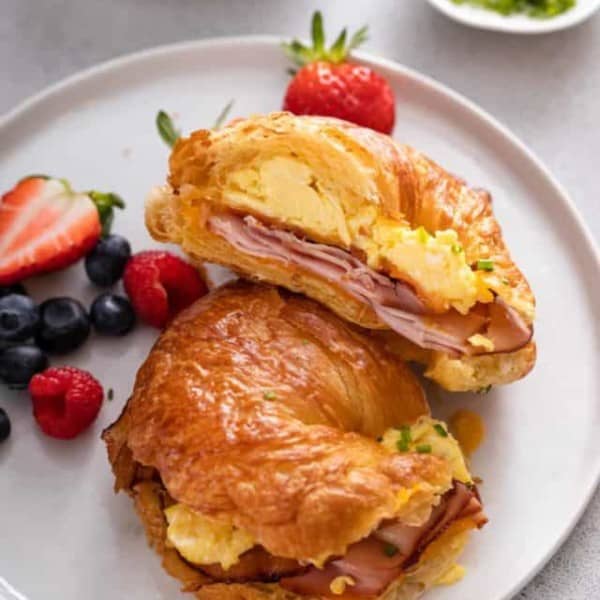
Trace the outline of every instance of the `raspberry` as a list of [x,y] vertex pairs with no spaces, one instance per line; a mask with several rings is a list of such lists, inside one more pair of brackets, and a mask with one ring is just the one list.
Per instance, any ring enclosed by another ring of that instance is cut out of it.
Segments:
[[30,381],[29,390],[33,405],[33,414],[41,430],[49,436],[61,439],[70,439],[75,437],[88,427],[97,417],[102,403],[104,393],[101,385],[89,372],[72,367],[48,368],[41,373],[35,375]]
[[198,272],[193,266],[174,255],[163,251],[144,251],[135,255],[128,261],[123,277],[124,287],[138,316],[148,324],[161,329],[176,315],[206,293],[208,288]]

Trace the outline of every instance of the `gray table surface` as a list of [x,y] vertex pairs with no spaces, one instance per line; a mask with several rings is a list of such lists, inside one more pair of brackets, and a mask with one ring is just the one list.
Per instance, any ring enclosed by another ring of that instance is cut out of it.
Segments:
[[[305,36],[309,16],[315,8],[323,8],[331,32],[348,24],[352,29],[368,22],[372,31],[366,50],[391,58],[427,74],[469,97],[514,131],[546,163],[570,193],[597,241],[600,236],[600,201],[597,176],[600,165],[600,14],[576,29],[540,37],[520,37],[468,29],[439,15],[423,0],[321,0],[317,2],[297,0],[0,0],[0,113],[9,110],[20,101],[50,83],[96,63],[143,48],[182,40],[227,35],[268,33]],[[599,492],[564,546],[518,598],[530,600],[595,600],[600,598],[600,494]]]

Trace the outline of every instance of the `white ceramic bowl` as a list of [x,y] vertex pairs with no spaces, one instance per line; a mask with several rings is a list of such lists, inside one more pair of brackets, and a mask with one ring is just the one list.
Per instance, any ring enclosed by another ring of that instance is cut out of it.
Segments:
[[493,11],[464,4],[456,4],[451,0],[428,0],[431,5],[450,18],[463,24],[478,28],[520,34],[536,34],[553,32],[575,26],[592,16],[600,6],[600,0],[578,0],[574,7],[561,15],[548,19],[538,19],[520,15],[504,16]]

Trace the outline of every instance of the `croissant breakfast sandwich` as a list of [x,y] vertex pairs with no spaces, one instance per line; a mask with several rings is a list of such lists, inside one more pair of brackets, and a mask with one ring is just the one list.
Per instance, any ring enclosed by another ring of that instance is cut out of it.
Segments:
[[247,277],[278,284],[318,300],[349,321],[369,329],[395,332],[390,345],[406,359],[419,360],[427,366],[426,375],[450,390],[472,390],[516,380],[530,371],[536,358],[533,341],[534,296],[526,280],[511,259],[492,211],[489,193],[472,188],[412,148],[397,143],[389,137],[333,118],[293,116],[287,112],[238,120],[220,131],[200,130],[176,144],[170,160],[169,184],[150,193],[145,220],[154,239],[178,243],[194,262],[208,261],[223,264]]
[[179,316],[161,336],[137,375],[134,391],[119,420],[103,433],[119,491],[124,489],[132,496],[150,543],[162,557],[163,567],[199,599],[300,600],[307,598],[358,598],[415,599],[435,583],[451,583],[463,574],[456,561],[471,531],[486,523],[481,502],[458,444],[442,423],[430,417],[421,387],[410,370],[379,342],[311,300],[268,286],[237,282],[209,294]]

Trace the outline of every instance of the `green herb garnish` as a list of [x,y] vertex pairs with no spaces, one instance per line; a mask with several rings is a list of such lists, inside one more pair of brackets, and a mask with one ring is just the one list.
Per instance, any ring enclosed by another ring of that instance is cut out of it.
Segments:
[[448,437],[448,433],[444,426],[438,423],[434,424],[434,428],[437,433],[440,437]]
[[502,278],[501,281],[504,285],[509,285],[510,283],[508,279],[506,278]]
[[489,385],[482,387],[476,390],[476,393],[481,394],[485,394],[489,393],[492,388],[492,386],[490,383]]
[[494,264],[493,260],[489,259],[479,259],[476,264],[476,266],[477,270],[488,271],[493,271],[494,269]]
[[109,388],[107,392],[107,399],[108,401],[112,401],[114,397],[114,390],[111,388]]
[[383,548],[383,551],[386,556],[391,557],[395,556],[398,552],[398,548],[392,544],[390,543],[386,543]]
[[505,16],[517,13],[521,13],[536,18],[551,18],[561,14],[572,8],[576,4],[576,0],[451,0],[456,4],[467,4],[491,10]]
[[400,437],[397,441],[397,449],[402,452],[406,452],[409,450],[409,446],[411,441],[411,434],[410,427],[406,426],[402,426],[399,431],[400,431]]
[[272,400],[276,399],[276,393],[270,390],[269,391],[265,391],[263,394],[263,398],[266,400]]
[[429,444],[422,444],[416,446],[416,452],[420,454],[427,454],[432,452],[432,446]]
[[451,251],[455,254],[460,254],[463,250],[462,246],[461,246],[458,244],[453,244],[451,247]]

